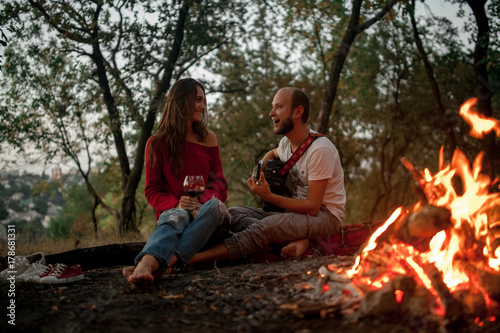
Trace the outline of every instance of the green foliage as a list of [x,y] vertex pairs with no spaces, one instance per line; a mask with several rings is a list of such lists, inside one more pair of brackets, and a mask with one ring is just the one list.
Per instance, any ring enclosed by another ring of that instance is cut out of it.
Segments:
[[39,239],[45,236],[45,229],[40,218],[38,218],[28,222],[24,220],[12,221],[9,223],[15,225],[15,229],[18,237],[31,242]]
[[0,220],[4,220],[5,219],[9,216],[9,211],[8,213],[7,209],[3,200],[0,200]]
[[10,200],[8,204],[8,208],[13,210],[16,212],[21,212],[25,211],[24,207],[22,206],[20,201],[12,199],[13,200]]
[[90,217],[90,213],[92,205],[91,198],[87,190],[84,186],[74,185],[68,192],[67,200],[57,218],[51,220],[47,228],[47,233],[52,239],[64,238],[68,238],[71,234],[73,228],[78,227],[90,229],[91,218]]
[[47,213],[48,207],[47,201],[39,198],[34,200],[34,210],[43,215],[44,215]]
[[[35,199],[34,202],[39,201],[52,201],[55,205],[62,206],[66,201],[64,193],[63,188],[66,184],[67,179],[63,178],[57,181],[49,180],[45,178],[40,178],[35,184],[32,191],[33,195]],[[72,183],[68,183],[69,186]]]

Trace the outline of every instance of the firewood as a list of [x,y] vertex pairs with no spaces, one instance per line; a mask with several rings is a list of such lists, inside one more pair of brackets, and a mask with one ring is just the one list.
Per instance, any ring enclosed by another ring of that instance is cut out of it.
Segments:
[[489,208],[487,212],[488,218],[488,232],[487,236],[488,240],[486,243],[488,244],[488,249],[491,253],[495,253],[496,249],[500,246],[500,201],[497,197],[494,202],[488,202]]
[[454,258],[454,266],[458,269],[463,272],[469,277],[470,281],[476,288],[485,292],[492,299],[500,303],[500,273],[493,270],[484,262],[477,260],[471,261],[464,257],[456,255]]
[[442,273],[431,263],[426,263],[422,267],[426,274],[429,278],[441,301],[446,311],[445,315],[445,319],[447,322],[446,326],[449,328],[456,327],[465,319],[462,312],[463,305],[452,295],[447,286],[444,282],[442,278]]
[[390,261],[390,258],[386,254],[378,252],[373,251],[368,253],[364,259],[366,262],[370,264],[370,266],[378,266],[387,267]]
[[403,157],[400,161],[410,172],[412,176],[416,183],[415,190],[417,195],[422,198],[422,201],[426,203],[433,204],[437,198],[441,198],[446,191],[442,185],[435,186],[432,184],[426,181],[423,173],[415,168],[413,165],[407,158]]
[[402,242],[411,245],[421,252],[425,252],[429,250],[429,242],[436,233],[451,226],[451,214],[446,208],[438,207],[431,205],[415,205],[407,214],[400,217],[386,232],[390,232],[389,241],[392,243]]

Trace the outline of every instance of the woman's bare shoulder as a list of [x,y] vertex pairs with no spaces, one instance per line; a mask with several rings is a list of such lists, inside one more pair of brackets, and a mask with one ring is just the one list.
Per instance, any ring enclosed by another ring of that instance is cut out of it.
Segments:
[[208,134],[206,138],[206,146],[211,147],[216,146],[218,145],[217,138],[216,134],[213,131],[209,130],[208,129]]

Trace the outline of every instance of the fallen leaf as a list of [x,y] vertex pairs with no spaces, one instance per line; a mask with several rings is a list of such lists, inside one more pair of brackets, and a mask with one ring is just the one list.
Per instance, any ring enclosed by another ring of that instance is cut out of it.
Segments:
[[299,308],[299,305],[296,303],[286,303],[282,304],[278,307],[281,309],[295,310]]
[[183,299],[185,298],[184,294],[179,294],[177,295],[167,295],[161,297],[164,299]]

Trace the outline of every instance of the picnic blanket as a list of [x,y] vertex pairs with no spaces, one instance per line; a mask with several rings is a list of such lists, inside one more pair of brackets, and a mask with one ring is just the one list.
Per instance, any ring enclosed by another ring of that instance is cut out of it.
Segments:
[[[354,255],[369,238],[378,227],[382,226],[383,221],[371,221],[363,223],[346,225],[341,226],[339,232],[331,236],[313,239],[310,239],[310,247],[303,253],[302,257],[314,256],[337,255]],[[260,262],[281,260],[280,252],[281,248],[273,246],[265,251],[261,251],[254,253],[251,257],[253,261]]]

